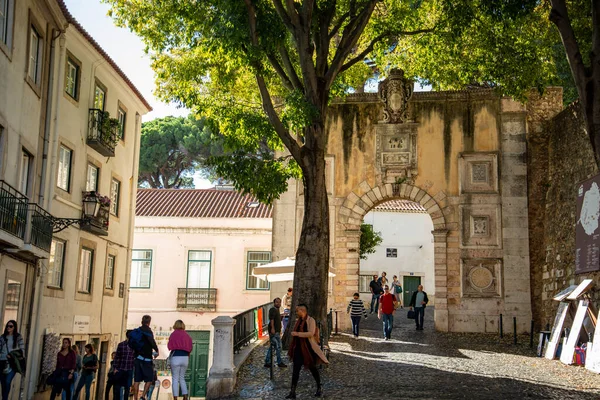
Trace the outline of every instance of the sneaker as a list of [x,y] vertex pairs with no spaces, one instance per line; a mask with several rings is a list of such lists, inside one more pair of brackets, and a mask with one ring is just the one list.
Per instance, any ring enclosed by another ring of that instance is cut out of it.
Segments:
[[279,366],[277,367],[283,368],[287,368],[287,365],[286,364],[282,362],[283,363],[276,364]]
[[271,364],[265,363],[264,366],[266,368],[270,368],[271,366]]

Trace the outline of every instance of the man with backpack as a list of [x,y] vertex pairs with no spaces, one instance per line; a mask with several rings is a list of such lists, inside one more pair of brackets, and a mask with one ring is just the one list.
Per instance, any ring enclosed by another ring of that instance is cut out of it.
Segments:
[[[152,318],[148,315],[142,316],[142,325],[138,328],[132,330],[129,336],[128,344],[134,351],[135,356],[134,363],[134,399],[138,400],[139,386],[142,381],[145,383],[141,400],[145,400],[149,389],[154,379],[153,362],[153,357],[158,357],[158,348],[154,338],[153,333],[149,326]],[[156,352],[153,356],[153,349]]]

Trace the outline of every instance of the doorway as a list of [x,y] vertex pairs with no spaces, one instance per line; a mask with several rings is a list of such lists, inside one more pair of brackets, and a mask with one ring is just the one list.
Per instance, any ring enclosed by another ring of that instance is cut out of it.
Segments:
[[103,399],[105,394],[104,392],[106,385],[107,370],[106,366],[110,361],[108,355],[108,349],[109,341],[102,341],[97,355],[99,362],[99,368],[97,372],[96,379],[96,399]]
[[193,349],[190,355],[189,364],[186,374],[185,379],[188,384],[188,386],[190,397],[206,397],[206,384],[208,373],[208,361],[210,338],[210,331],[188,331],[192,339],[193,345]]
[[403,276],[403,284],[404,306],[409,306],[413,293],[417,291],[418,287],[421,283],[421,277],[415,276]]

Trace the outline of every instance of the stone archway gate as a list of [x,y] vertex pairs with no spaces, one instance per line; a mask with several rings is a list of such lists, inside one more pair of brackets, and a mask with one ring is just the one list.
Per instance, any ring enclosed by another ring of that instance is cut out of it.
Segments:
[[[526,133],[528,113],[534,111],[508,98],[503,98],[486,89],[451,92],[412,92],[412,83],[405,79],[402,71],[394,70],[379,88],[379,93],[354,94],[332,105],[327,123],[328,139],[327,178],[331,224],[331,271],[336,274],[330,296],[330,305],[336,309],[344,310],[353,293],[358,290],[360,224],[365,214],[376,205],[391,199],[407,199],[423,204],[434,223],[435,259],[435,328],[441,331],[472,332],[498,332],[499,313],[505,315],[505,329],[512,329],[512,317],[517,317],[518,332],[528,332],[531,319],[530,279],[528,239]],[[294,255],[300,233],[303,209],[302,184],[295,184],[275,203],[273,220],[273,260]]]

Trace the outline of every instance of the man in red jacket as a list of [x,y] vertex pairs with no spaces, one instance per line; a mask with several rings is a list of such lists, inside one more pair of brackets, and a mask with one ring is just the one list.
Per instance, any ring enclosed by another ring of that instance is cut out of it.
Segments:
[[384,289],[384,294],[380,297],[379,301],[380,305],[380,317],[383,321],[383,331],[385,340],[391,339],[391,334],[393,326],[393,315],[397,301],[396,296],[389,291],[389,286],[385,284]]

